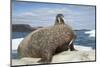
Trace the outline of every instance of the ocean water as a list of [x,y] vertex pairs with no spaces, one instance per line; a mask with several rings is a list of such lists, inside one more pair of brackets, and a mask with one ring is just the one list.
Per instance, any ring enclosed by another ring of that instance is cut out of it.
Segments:
[[[78,30],[76,31],[75,32],[77,37],[75,41],[75,44],[88,47],[92,47],[94,50],[96,47],[96,43],[95,30],[93,34],[95,35],[93,36],[89,36],[92,35],[91,30]],[[86,33],[86,32],[91,32],[87,34]]]
[[[85,32],[90,32],[92,30],[76,30],[75,33],[77,37],[74,43],[76,45],[88,47],[92,47],[90,48],[95,49],[96,47],[96,39],[95,41],[96,37],[95,36],[91,37],[93,36],[89,36],[93,33],[87,33]],[[23,38],[29,34],[29,32],[12,32],[12,40],[18,41],[18,39]],[[18,58],[17,53],[17,51],[16,50],[12,50],[12,59],[17,59]],[[95,31],[94,30],[94,32],[95,32]],[[95,35],[95,34],[94,33],[94,35]],[[15,43],[15,42],[14,41],[14,43]],[[13,45],[14,47],[14,44]]]

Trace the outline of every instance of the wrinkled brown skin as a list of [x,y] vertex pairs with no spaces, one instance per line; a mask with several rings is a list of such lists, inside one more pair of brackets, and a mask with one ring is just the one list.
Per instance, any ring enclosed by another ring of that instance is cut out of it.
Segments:
[[75,50],[73,45],[73,41],[69,46],[70,41],[73,39],[75,40],[75,35],[71,28],[63,22],[62,24],[60,23],[53,25],[55,26],[44,28],[42,28],[32,32],[24,38],[20,44],[19,43],[18,49],[18,53],[20,57],[31,57],[36,58],[40,58],[42,59],[37,62],[41,63],[50,63],[52,60],[53,55],[59,53],[63,51],[65,51],[69,49],[72,51]]

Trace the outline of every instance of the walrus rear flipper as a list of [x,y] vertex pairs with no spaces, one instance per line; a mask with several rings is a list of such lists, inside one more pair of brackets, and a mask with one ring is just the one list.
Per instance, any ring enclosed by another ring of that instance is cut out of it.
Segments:
[[39,63],[46,63],[46,64],[51,62],[52,60],[53,55],[52,50],[49,50],[45,49],[47,50],[43,52],[41,58],[38,62]]

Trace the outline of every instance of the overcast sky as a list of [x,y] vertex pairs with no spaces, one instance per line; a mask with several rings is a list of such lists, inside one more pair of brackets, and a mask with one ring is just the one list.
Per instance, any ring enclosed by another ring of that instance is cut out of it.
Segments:
[[44,3],[28,2],[14,2],[16,1],[12,2],[12,24],[29,24],[34,27],[41,26],[46,27],[44,26],[49,26],[54,25],[55,21],[55,16],[59,13],[63,14],[64,15],[65,23],[70,25],[70,27],[71,25],[73,29],[95,29],[95,6],[88,6],[76,5],[60,4],[52,4]]

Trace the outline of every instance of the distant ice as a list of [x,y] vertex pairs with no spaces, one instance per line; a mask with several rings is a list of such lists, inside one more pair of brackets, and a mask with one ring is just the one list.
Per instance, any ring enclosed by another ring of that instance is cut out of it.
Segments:
[[17,50],[18,46],[20,43],[24,38],[18,38],[16,39],[12,39],[12,50]]
[[89,37],[95,37],[95,30],[90,30],[92,31],[86,31],[85,34],[89,34]]

